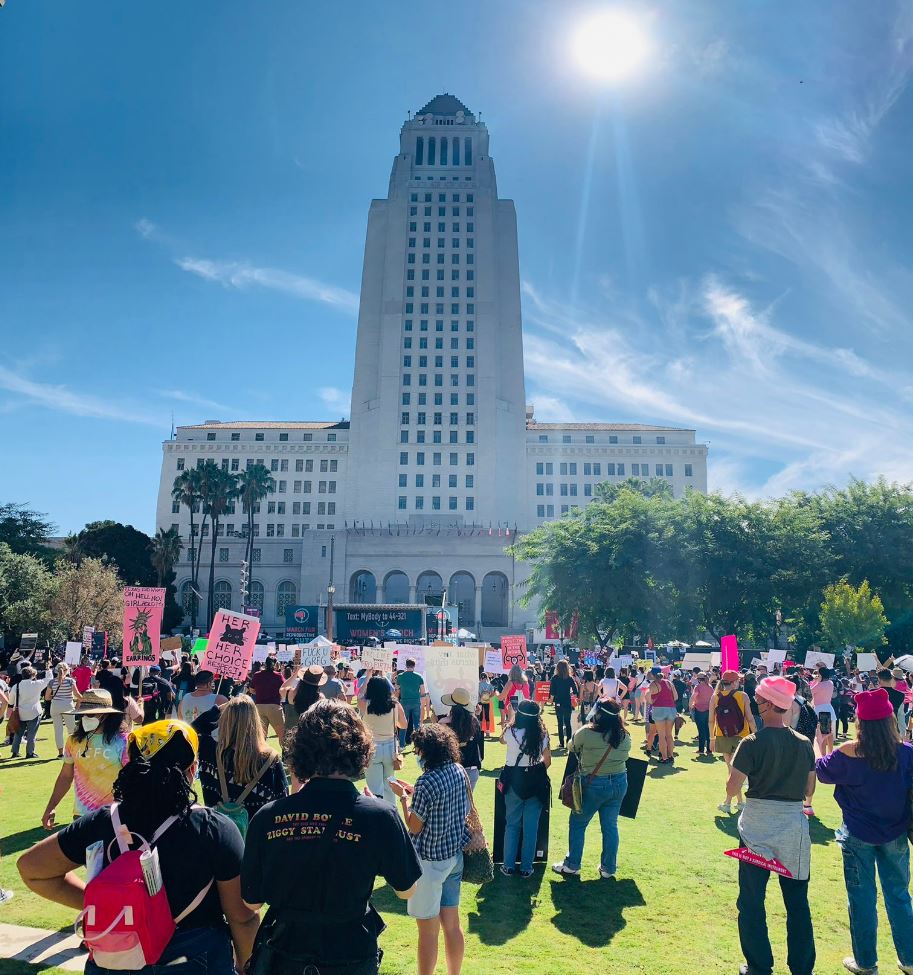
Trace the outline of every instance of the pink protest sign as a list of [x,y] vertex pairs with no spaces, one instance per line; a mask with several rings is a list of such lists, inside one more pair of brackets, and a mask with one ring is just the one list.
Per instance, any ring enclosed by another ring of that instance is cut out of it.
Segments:
[[734,850],[725,851],[725,855],[786,877],[792,878],[792,873],[779,861],[775,859],[768,859],[757,854],[746,848],[732,849]]
[[721,637],[721,666],[723,671],[739,669],[739,660],[737,638],[734,634]]
[[165,598],[165,588],[125,587],[123,591],[124,601],[123,628],[123,662],[125,666],[150,666],[158,663],[160,651],[160,637]]
[[251,666],[254,648],[260,628],[260,619],[219,608],[214,617],[202,660],[202,669],[210,671],[218,676],[239,680],[246,678]]
[[501,638],[502,664],[507,672],[512,666],[517,665],[524,669],[527,665],[527,648],[525,636],[520,635],[518,636],[505,636]]

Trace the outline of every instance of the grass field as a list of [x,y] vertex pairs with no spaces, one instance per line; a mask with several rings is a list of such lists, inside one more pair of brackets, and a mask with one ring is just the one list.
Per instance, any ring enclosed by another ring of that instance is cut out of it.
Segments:
[[[465,972],[477,975],[493,972],[546,972],[569,975],[608,970],[634,975],[667,975],[735,973],[740,963],[735,914],[737,863],[722,852],[737,845],[736,819],[717,812],[726,775],[722,761],[696,760],[691,723],[684,728],[676,767],[651,767],[637,820],[620,820],[621,844],[617,879],[598,880],[599,836],[597,820],[589,828],[581,878],[564,879],[539,866],[530,880],[500,876],[481,888],[463,884],[461,909],[467,938]],[[50,724],[41,725],[37,761],[0,762],[0,885],[16,890],[16,898],[0,910],[0,921],[58,930],[73,923],[72,911],[41,900],[23,888],[15,868],[15,856],[44,835],[39,821],[58,769]],[[811,897],[820,975],[842,972],[841,960],[850,950],[840,854],[832,836],[840,817],[829,787],[819,787],[811,829],[813,843]],[[415,924],[405,914],[405,905],[387,889],[379,886],[374,903],[387,922],[382,973],[414,972]],[[505,749],[496,742],[486,747],[485,769],[475,794],[486,825],[492,822],[495,784]],[[778,973],[785,972],[785,926],[778,886],[773,880],[768,895],[769,921]],[[549,862],[561,859],[566,849],[567,811],[556,798],[552,808]],[[897,970],[890,934],[882,911],[878,945],[883,972]],[[23,963],[0,960],[0,975],[30,975],[39,970]],[[561,753],[553,766],[552,782],[555,795],[565,760]],[[418,771],[410,755],[401,776],[413,782]],[[58,808],[58,822],[69,815],[68,798]],[[632,726],[637,748],[643,740],[642,726]]]

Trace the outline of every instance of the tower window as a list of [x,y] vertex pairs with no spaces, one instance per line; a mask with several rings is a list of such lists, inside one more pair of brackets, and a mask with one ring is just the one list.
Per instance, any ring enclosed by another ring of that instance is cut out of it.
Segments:
[[459,140],[457,136],[453,140],[452,164],[459,167],[460,163]]
[[[464,137],[464,159],[465,165],[469,166],[472,165],[472,143],[470,137]],[[471,194],[466,198],[471,200]]]
[[416,141],[416,146],[415,161],[416,165],[423,165],[424,157],[424,141],[423,137],[419,136]]
[[[429,137],[428,144],[428,165],[432,166],[436,164],[436,137]],[[430,194],[426,194],[426,199],[430,201]]]

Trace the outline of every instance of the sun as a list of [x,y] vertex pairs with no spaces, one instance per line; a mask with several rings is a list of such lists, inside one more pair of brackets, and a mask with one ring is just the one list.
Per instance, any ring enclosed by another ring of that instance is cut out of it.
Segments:
[[598,80],[609,83],[617,83],[637,73],[651,53],[650,39],[639,19],[624,10],[616,9],[606,9],[582,21],[574,31],[572,38],[572,50],[576,63],[585,73]]

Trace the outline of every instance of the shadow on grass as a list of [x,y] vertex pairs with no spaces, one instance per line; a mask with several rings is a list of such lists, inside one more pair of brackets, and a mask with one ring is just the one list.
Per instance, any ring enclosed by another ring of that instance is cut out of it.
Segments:
[[406,905],[407,901],[398,897],[392,887],[385,885],[375,889],[371,897],[371,902],[381,915],[396,914],[403,916],[407,915]]
[[646,773],[648,777],[655,779],[659,779],[674,775],[686,771],[685,768],[674,765],[658,765],[653,767]]
[[11,856],[28,849],[51,834],[42,827],[40,826],[5,836],[0,841],[0,852],[5,856]]
[[[575,877],[565,877],[551,885],[552,901],[558,912],[552,919],[554,926],[563,933],[575,938],[587,946],[597,948],[606,946],[627,924],[624,914],[625,908],[644,907],[646,903],[634,879],[610,880],[599,879],[583,881]],[[581,909],[581,905],[586,905],[585,911]]]
[[540,903],[539,892],[544,879],[544,872],[547,867],[543,865],[536,865],[533,876],[527,879],[503,876],[496,867],[494,881],[480,887],[477,897],[477,911],[468,913],[468,931],[478,936],[482,943],[488,945],[502,945],[513,939],[530,925],[534,910]]
[[[809,822],[810,841],[814,845],[829,845],[834,839],[834,831],[813,817]],[[739,817],[735,815],[726,815],[720,814],[714,818],[714,824],[720,831],[733,838],[739,839],[738,821]]]
[[58,757],[44,759],[40,758],[16,758],[9,756],[0,762],[0,768],[18,768],[35,765],[43,765],[51,763],[55,763],[62,764]]

